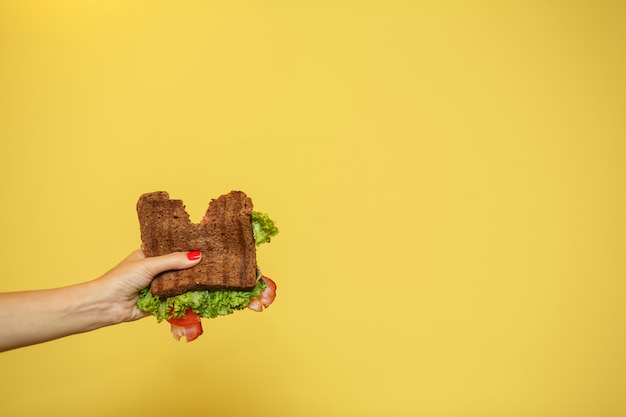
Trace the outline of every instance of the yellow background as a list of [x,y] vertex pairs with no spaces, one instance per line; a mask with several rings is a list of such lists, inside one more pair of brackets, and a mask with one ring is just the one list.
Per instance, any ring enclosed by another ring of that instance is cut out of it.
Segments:
[[258,209],[275,217],[282,233],[270,245],[259,248],[259,264],[278,284],[277,302],[262,315],[248,311],[204,323],[205,335],[192,344],[174,342],[166,325],[151,318],[0,354],[0,415],[27,416],[199,415],[242,416],[626,416],[625,254],[626,120],[626,8],[621,1],[506,2],[468,1],[68,1],[15,1],[0,2],[0,231],[1,291],[57,287],[96,278],[140,245],[134,204],[141,193],[164,189],[185,202],[193,219],[199,220],[210,199],[236,188],[249,193]]

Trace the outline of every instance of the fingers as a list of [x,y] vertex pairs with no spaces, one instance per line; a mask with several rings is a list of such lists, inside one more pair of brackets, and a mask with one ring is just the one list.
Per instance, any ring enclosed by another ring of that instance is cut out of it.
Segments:
[[136,251],[140,253],[132,256],[138,256],[137,260],[143,258],[141,261],[144,265],[145,270],[147,274],[153,277],[162,272],[173,270],[187,269],[196,265],[200,262],[202,255],[200,251],[182,252],[176,252],[165,255],[145,258],[143,254],[139,251]]

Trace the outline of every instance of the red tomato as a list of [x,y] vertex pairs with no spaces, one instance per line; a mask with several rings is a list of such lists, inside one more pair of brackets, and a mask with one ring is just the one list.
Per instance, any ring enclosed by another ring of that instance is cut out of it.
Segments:
[[261,279],[267,283],[269,288],[271,288],[275,293],[276,289],[276,285],[274,281],[268,277],[264,276],[263,275]]
[[178,325],[183,326],[197,322],[200,322],[201,320],[200,316],[196,313],[190,308],[185,313],[185,315],[179,318],[175,318],[173,317],[167,320],[169,323]]
[[263,276],[260,278],[268,284],[262,292],[260,296],[252,297],[248,305],[248,308],[254,311],[259,312],[263,311],[263,309],[269,307],[272,303],[276,296],[276,286],[275,282],[266,276]]
[[176,340],[180,340],[181,337],[185,337],[187,342],[193,341],[203,333],[200,316],[191,309],[188,309],[183,317],[177,318],[173,317],[167,320],[171,325],[171,333]]

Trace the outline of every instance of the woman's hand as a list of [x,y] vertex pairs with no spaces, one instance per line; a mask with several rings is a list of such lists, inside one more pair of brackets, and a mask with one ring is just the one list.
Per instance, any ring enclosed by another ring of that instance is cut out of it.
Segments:
[[108,295],[112,308],[111,312],[113,324],[136,320],[149,314],[139,310],[135,305],[138,299],[138,292],[147,287],[157,274],[170,270],[187,269],[199,263],[201,259],[200,251],[182,252],[177,252],[161,256],[147,258],[140,250],[136,250],[115,267],[94,282],[102,286],[103,293]]

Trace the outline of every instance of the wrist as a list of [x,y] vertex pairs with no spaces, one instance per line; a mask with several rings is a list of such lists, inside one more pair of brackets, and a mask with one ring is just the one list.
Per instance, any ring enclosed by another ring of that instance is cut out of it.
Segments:
[[106,287],[106,283],[99,280],[95,280],[78,285],[79,289],[79,296],[71,314],[77,315],[83,318],[85,327],[91,330],[116,324],[122,321],[120,318],[120,309],[114,299],[109,296]]

